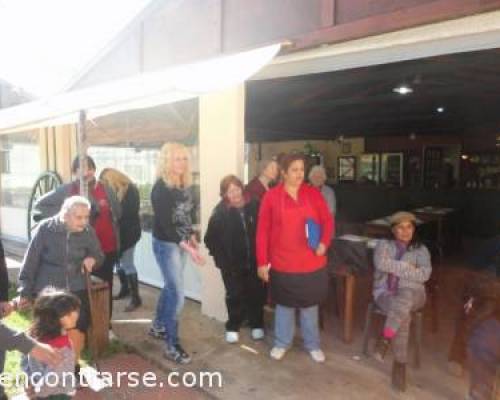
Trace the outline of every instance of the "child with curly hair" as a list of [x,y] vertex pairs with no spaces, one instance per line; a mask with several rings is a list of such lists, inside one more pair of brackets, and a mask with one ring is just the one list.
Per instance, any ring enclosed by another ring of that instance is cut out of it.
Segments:
[[75,354],[67,333],[70,329],[75,329],[79,314],[80,300],[74,295],[65,291],[52,288],[47,288],[42,291],[35,302],[33,310],[33,322],[29,330],[30,335],[34,338],[53,347],[61,354],[63,361],[54,367],[40,362],[29,355],[23,357],[22,362],[23,371],[27,374],[29,389],[32,393],[34,398],[41,399],[61,400],[71,398],[75,391],[77,384],[74,372],[75,361]]

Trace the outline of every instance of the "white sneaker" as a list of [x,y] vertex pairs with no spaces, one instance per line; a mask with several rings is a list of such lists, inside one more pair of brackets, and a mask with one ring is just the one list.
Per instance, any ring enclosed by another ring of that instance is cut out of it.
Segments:
[[260,328],[255,328],[251,330],[251,336],[253,340],[261,340],[264,338],[265,334],[264,335],[264,330]]
[[108,333],[108,337],[109,341],[117,341],[118,339],[114,332],[110,329],[109,329]]
[[311,357],[315,362],[322,363],[326,360],[326,358],[322,350],[318,349],[319,350],[313,350],[309,352],[309,353]]
[[239,340],[239,333],[234,331],[226,331],[225,335],[225,339],[227,343],[237,343]]
[[287,349],[278,347],[274,347],[271,349],[270,356],[272,359],[280,361],[285,355],[287,351]]

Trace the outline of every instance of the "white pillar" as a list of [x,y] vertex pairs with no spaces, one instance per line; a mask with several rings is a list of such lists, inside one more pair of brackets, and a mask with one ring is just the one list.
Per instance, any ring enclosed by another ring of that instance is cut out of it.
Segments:
[[[206,231],[208,221],[213,209],[220,200],[219,191],[219,186],[221,178],[228,174],[234,174],[243,179],[244,163],[244,122],[245,100],[245,85],[241,84],[233,88],[220,92],[199,97],[199,149],[200,171],[201,221],[202,236]],[[212,259],[206,252],[207,264],[201,268],[202,282],[202,313],[220,320],[225,320],[227,315],[224,299],[224,287],[219,271],[215,266]]]

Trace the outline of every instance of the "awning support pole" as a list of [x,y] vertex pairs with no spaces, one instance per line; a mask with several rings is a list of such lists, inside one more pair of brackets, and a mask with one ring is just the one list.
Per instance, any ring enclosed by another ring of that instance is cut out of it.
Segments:
[[79,160],[79,175],[78,177],[80,186],[80,194],[85,197],[88,197],[88,187],[85,183],[84,176],[84,164],[86,153],[86,148],[85,144],[86,138],[86,114],[85,110],[81,110],[79,114],[79,120],[77,132],[77,148]]

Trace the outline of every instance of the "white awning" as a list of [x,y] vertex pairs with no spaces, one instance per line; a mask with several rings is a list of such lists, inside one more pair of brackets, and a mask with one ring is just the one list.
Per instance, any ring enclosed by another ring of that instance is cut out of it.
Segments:
[[280,44],[270,46],[196,63],[183,65],[155,72],[148,73],[92,87],[64,93],[48,98],[0,110],[0,134],[12,133],[50,126],[77,123],[80,111],[85,110],[88,118],[92,119],[101,116],[127,110],[151,107],[197,97],[204,94],[225,89],[245,81],[256,73],[276,56],[280,49]]

